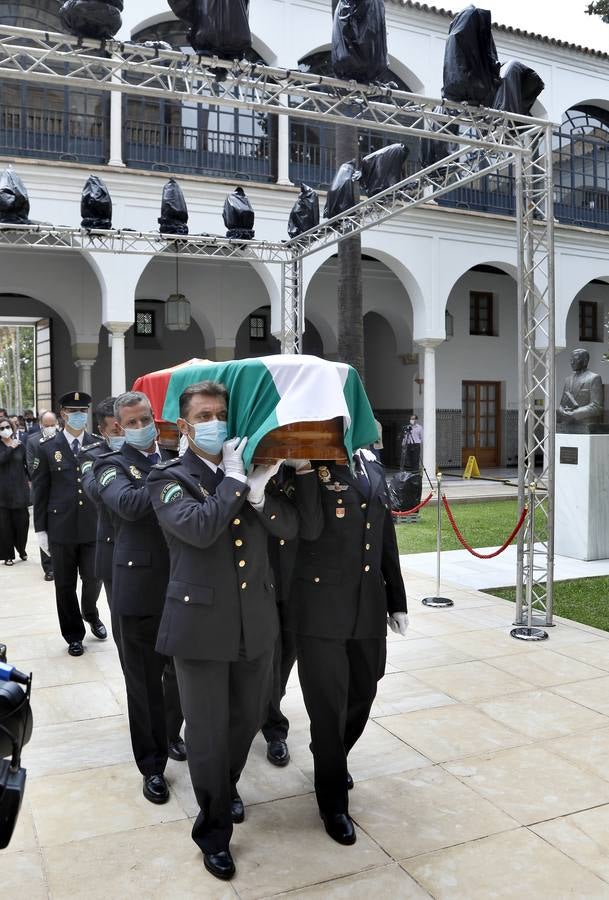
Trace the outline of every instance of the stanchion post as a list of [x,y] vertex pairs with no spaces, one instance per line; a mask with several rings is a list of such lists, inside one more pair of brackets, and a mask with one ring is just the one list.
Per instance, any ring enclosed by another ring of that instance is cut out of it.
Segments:
[[[533,626],[533,579],[530,574],[526,581],[526,593],[527,625],[513,628],[510,633],[513,638],[526,641],[540,641],[547,640],[549,636],[544,629]],[[527,562],[529,573],[532,573],[535,562],[535,517],[536,505],[535,500],[537,485],[534,481],[529,485],[529,508]]]
[[438,608],[446,608],[454,606],[454,600],[440,596],[441,572],[441,547],[442,525],[442,472],[437,472],[436,480],[437,482],[437,567],[436,594],[432,597],[427,597],[422,599],[422,604],[429,607]]

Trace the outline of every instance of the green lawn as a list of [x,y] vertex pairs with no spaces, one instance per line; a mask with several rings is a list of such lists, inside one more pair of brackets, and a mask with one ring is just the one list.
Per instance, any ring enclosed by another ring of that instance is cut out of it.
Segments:
[[[586,625],[609,631],[609,576],[554,582],[554,613],[558,615]],[[515,602],[515,587],[489,589],[484,592]]]
[[[508,536],[518,521],[518,505],[516,500],[508,499],[484,502],[466,503],[456,501],[450,504],[456,522],[465,539],[473,548],[500,546]],[[421,510],[419,522],[411,524],[400,523],[396,525],[396,531],[400,553],[407,554],[436,550],[437,508],[429,504]],[[442,550],[463,549],[457,540],[443,508],[442,513]]]

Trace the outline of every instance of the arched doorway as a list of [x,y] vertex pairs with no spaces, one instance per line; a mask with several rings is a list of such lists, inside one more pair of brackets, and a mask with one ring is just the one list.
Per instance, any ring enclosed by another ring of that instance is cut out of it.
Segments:
[[[298,119],[290,120],[290,179],[295,183],[305,182],[312,187],[326,189],[332,181],[339,164],[346,160],[336,160],[335,140],[336,128],[334,124],[326,124],[319,118],[309,121]],[[359,154],[362,157],[400,139],[396,134],[387,134],[371,129],[362,128],[358,130]],[[322,50],[307,55],[298,64],[303,70],[320,75],[333,75],[329,50]],[[420,140],[404,136],[402,142],[410,149],[407,164],[408,171],[417,171],[420,154]],[[412,90],[393,70],[387,69],[381,81],[395,84],[400,90],[409,91]]]
[[[271,332],[271,306],[262,306],[252,311],[242,322],[237,331],[235,341],[235,359],[239,359],[278,354],[282,351],[280,342]],[[320,334],[313,324],[307,318],[303,338],[302,353],[322,357],[324,353],[323,343]]]
[[[94,164],[107,163],[109,155],[109,121],[110,99],[107,92],[55,84],[49,85],[11,79],[0,79],[0,154]],[[20,3],[3,3],[0,7],[0,24],[62,33],[64,30],[59,17],[59,4],[54,0],[20,0]],[[48,65],[61,74],[63,65],[49,61]]]
[[553,158],[555,203],[554,209],[557,220],[572,224],[605,229],[609,226],[609,112],[597,106],[582,104],[568,110],[564,115],[560,129],[554,135]]
[[[211,93],[208,104],[182,103],[163,99],[125,96],[123,114],[124,142],[123,155],[127,166],[171,172],[183,172],[200,175],[269,182],[276,179],[277,139],[276,117],[255,110],[233,109],[215,104]],[[187,39],[187,29],[184,23],[173,19],[159,22],[136,31],[132,39],[139,43],[147,41],[163,41],[186,54],[194,53]],[[252,49],[247,55],[252,62],[266,62]]]

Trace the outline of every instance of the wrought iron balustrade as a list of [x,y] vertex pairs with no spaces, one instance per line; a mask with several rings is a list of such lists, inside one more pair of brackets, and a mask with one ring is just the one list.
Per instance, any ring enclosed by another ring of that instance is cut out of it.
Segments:
[[173,124],[165,124],[127,119],[123,125],[123,154],[126,165],[131,167],[218,177],[229,177],[234,179],[268,182],[273,180],[273,163],[270,138],[264,135],[258,136],[201,129]]
[[6,105],[0,107],[0,154],[5,155],[101,164],[108,161],[109,121],[104,115],[89,114],[31,107],[13,107]]

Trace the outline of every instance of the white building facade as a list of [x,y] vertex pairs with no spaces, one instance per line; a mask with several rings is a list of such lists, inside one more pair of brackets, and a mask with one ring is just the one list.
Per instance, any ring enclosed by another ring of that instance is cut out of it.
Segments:
[[[385,426],[386,462],[395,462],[398,431],[413,409],[425,425],[425,464],[460,467],[470,452],[484,465],[516,465],[518,409],[516,251],[512,176],[506,172],[400,216],[362,234],[366,386],[376,414]],[[337,167],[332,128],[319,119],[306,123],[206,105],[197,108],[176,103],[69,88],[0,81],[0,166],[13,165],[29,189],[32,219],[63,225],[79,225],[81,191],[88,174],[100,174],[112,194],[114,227],[156,230],[163,185],[171,174],[178,178],[188,203],[190,232],[224,233],[221,215],[225,195],[241,183],[256,211],[256,238],[275,240],[287,237],[287,219],[302,179],[323,194]],[[280,267],[250,262],[192,259],[179,263],[179,289],[191,301],[192,323],[185,333],[164,329],[163,303],[176,289],[176,262],[155,257],[1,248],[0,253],[0,322],[40,321],[40,363],[50,370],[46,391],[52,401],[69,389],[91,390],[96,401],[130,386],[138,375],[196,356],[219,360],[278,352]],[[606,55],[498,27],[493,30],[501,61],[519,59],[536,70],[546,83],[533,114],[555,123],[556,310],[557,386],[569,371],[568,349],[581,345],[591,352],[590,367],[608,383],[604,324],[609,308],[609,61]],[[304,57],[319,62],[330,49],[331,0],[252,0],[249,11],[255,57],[268,64],[291,69]],[[444,44],[452,14],[419,3],[386,1],[390,73],[402,86],[430,97],[441,96]],[[306,352],[337,357],[336,250],[331,248],[305,259]],[[125,40],[161,39],[186,48],[185,30],[162,0],[128,0],[119,37]],[[0,1],[0,23],[60,31],[58,0]],[[395,139],[362,132],[359,141],[363,154]],[[418,143],[409,141],[411,167],[417,168]]]

